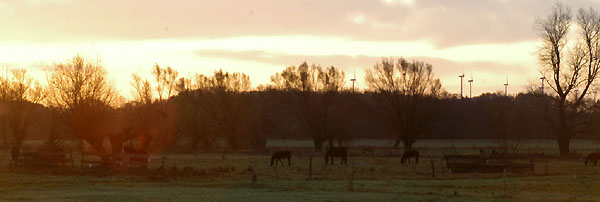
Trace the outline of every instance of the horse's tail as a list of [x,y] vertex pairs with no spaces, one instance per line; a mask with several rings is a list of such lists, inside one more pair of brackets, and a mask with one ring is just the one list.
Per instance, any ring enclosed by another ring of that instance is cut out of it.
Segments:
[[416,164],[417,162],[418,164],[419,156],[420,158],[420,153],[417,151],[415,151]]

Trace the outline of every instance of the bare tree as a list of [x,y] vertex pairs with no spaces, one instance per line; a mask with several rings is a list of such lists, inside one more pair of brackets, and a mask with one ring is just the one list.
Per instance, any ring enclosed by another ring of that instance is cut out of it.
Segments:
[[152,93],[152,89],[149,81],[148,80],[144,80],[137,74],[133,74],[132,77],[133,80],[131,84],[134,87],[135,91],[134,97],[134,101],[141,104],[145,104],[152,103],[153,99]]
[[247,74],[239,73],[231,73],[218,70],[212,76],[208,76],[197,74],[191,79],[180,79],[177,86],[179,93],[176,99],[177,100],[178,128],[188,135],[192,141],[192,145],[195,149],[201,142],[203,149],[210,149],[218,138],[222,138],[233,150],[237,150],[253,144],[253,138],[259,132],[255,129],[258,128],[255,120],[262,119],[262,108],[256,104],[257,100],[253,95],[249,93],[250,87],[250,80]]
[[[145,150],[151,144],[156,144],[154,149],[163,151],[171,147],[177,132],[175,129],[175,105],[171,100],[172,96],[176,94],[176,84],[178,76],[178,72],[174,69],[170,67],[164,68],[155,63],[151,71],[154,78],[154,87],[148,79],[142,79],[138,74],[133,74],[131,84],[134,88],[134,101],[130,102],[123,106],[122,111],[123,115],[128,117],[128,122],[122,132],[117,133],[113,133],[115,140],[127,140],[138,136],[139,149]],[[127,138],[120,138],[124,134]],[[154,99],[155,94],[158,98]]]
[[201,147],[205,150],[210,150],[214,145],[218,137],[210,116],[204,111],[211,108],[206,106],[205,98],[205,94],[210,88],[209,78],[200,74],[196,74],[194,78],[191,79],[181,78],[177,84],[178,95],[176,101],[177,114],[176,121],[177,126],[183,135],[190,138],[190,146],[193,151]]
[[381,63],[377,63],[374,67],[366,70],[366,81],[375,98],[379,107],[382,111],[375,112],[376,116],[391,129],[396,133],[396,138],[394,147],[398,147],[401,141],[406,151],[410,150],[417,137],[428,131],[431,127],[439,118],[440,105],[439,98],[443,91],[439,79],[435,78],[432,72],[432,65],[419,61],[414,61],[410,62],[402,58],[398,59],[396,63],[392,58],[388,59],[382,59]]
[[246,94],[250,89],[250,79],[246,74],[240,73],[230,73],[220,70],[215,72],[213,76],[209,80],[210,89],[206,95],[205,101],[207,104],[205,110],[214,121],[217,129],[223,136],[224,138],[234,150],[240,149],[242,146],[240,142],[242,133],[240,125],[246,119],[251,119],[249,106],[245,102],[249,100]]
[[334,146],[334,140],[339,136],[333,130],[339,128],[338,123],[339,118],[336,108],[339,104],[337,102],[344,85],[345,73],[334,66],[324,69],[320,66],[314,65],[310,66],[305,62],[298,66],[290,66],[280,73],[275,74],[271,77],[272,87],[280,90],[284,90],[281,103],[293,114],[299,119],[303,127],[309,134],[312,139],[316,151],[321,151],[322,145],[327,140],[330,147]]
[[29,125],[33,117],[34,110],[37,108],[36,104],[40,103],[44,97],[42,86],[27,74],[26,70],[22,69],[17,70],[12,70],[11,73],[12,77],[8,78],[2,78],[3,88],[1,92],[8,106],[6,117],[7,123],[13,134],[16,146],[21,146],[24,139],[25,139]]
[[69,126],[75,136],[82,140],[88,142],[103,158],[108,156],[103,146],[103,142],[105,134],[103,130],[108,123],[108,113],[111,109],[116,96],[116,93],[106,78],[106,72],[102,66],[96,62],[89,61],[78,55],[74,57],[70,62],[55,64],[48,76],[47,102],[50,106],[55,107],[59,110],[67,126]]
[[[570,8],[560,3],[555,3],[550,15],[545,18],[538,19],[536,23],[543,43],[538,52],[541,66],[540,71],[548,79],[547,82],[554,91],[556,96],[554,100],[558,110],[557,119],[550,119],[557,136],[557,141],[561,156],[570,156],[569,142],[571,138],[585,129],[585,121],[580,116],[591,109],[585,98],[596,79],[600,65],[600,14],[591,8],[587,10],[583,9],[579,10],[576,21],[578,33],[574,39],[569,39],[569,32],[572,22],[572,16]],[[567,45],[572,40],[574,45],[569,47]]]

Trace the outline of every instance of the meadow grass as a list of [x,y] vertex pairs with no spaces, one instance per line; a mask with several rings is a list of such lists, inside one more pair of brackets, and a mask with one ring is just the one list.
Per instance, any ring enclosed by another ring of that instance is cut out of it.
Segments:
[[[325,166],[322,154],[315,152],[302,141],[288,142],[289,145],[269,143],[270,150],[287,148],[292,150],[292,167],[270,167],[269,151],[240,153],[170,154],[153,155],[150,167],[151,171],[163,165],[168,168],[175,166],[179,168],[190,167],[207,170],[206,174],[202,176],[171,178],[164,180],[150,180],[140,173],[130,175],[123,174],[100,177],[86,174],[71,174],[68,169],[64,172],[21,170],[17,172],[9,171],[7,153],[3,152],[0,161],[3,164],[0,171],[0,201],[203,201],[434,201],[438,200],[451,201],[600,201],[600,167],[585,167],[581,159],[564,159],[552,158],[536,159],[534,171],[508,171],[506,183],[506,196],[503,196],[503,182],[502,173],[448,173],[440,156],[451,148],[462,153],[477,153],[478,149],[494,145],[488,141],[433,141],[429,142],[421,141],[416,147],[426,156],[420,160],[419,164],[401,165],[398,157],[402,150],[390,149],[386,141],[355,141],[356,147],[350,148],[349,165],[340,165],[337,159],[335,165]],[[583,153],[598,146],[590,142],[581,142],[573,145]],[[551,149],[551,141],[546,144],[528,143],[531,152],[536,152],[537,147],[547,152]],[[374,158],[362,153],[360,146],[376,146]],[[256,161],[257,183],[251,183],[251,161]],[[348,191],[348,186],[353,164],[355,172],[352,192]],[[308,179],[309,157],[313,155],[313,172],[312,179]],[[431,162],[433,158],[437,177],[431,177]],[[74,172],[78,170],[77,154]]]

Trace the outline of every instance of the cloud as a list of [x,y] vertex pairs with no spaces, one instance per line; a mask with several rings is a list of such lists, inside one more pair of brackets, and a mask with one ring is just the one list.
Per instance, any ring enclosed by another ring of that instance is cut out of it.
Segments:
[[72,0],[25,0],[31,5],[49,4],[55,4],[64,5],[72,2],[70,1]]
[[[200,1],[186,0],[174,2],[166,1],[144,1],[140,0],[124,1],[111,0],[101,1],[32,0],[4,2],[5,12],[0,13],[2,30],[0,37],[4,40],[40,41],[83,40],[91,41],[106,40],[143,40],[173,38],[202,38],[206,39],[243,36],[292,35],[306,35],[351,38],[362,40],[399,41],[428,40],[440,47],[450,47],[460,45],[486,43],[511,43],[530,40],[537,38],[533,25],[535,17],[546,15],[552,3],[542,0],[521,1],[505,0],[495,0],[485,1],[473,0],[451,1],[433,0],[393,1],[332,0],[315,2],[311,1],[272,1],[268,0],[246,1],[223,0],[219,1]],[[589,0],[583,0],[569,3],[574,8],[593,5],[598,7],[600,3]],[[30,6],[30,2],[36,2],[37,6]]]
[[382,2],[383,2],[390,5],[399,4],[404,4],[411,5],[415,3],[415,0],[382,0]]

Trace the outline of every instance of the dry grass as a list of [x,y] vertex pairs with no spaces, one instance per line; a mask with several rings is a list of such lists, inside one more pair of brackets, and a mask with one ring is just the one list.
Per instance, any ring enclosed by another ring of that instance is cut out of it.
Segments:
[[[161,180],[151,180],[143,173],[121,174],[98,177],[74,170],[66,169],[58,174],[51,169],[46,171],[34,170],[16,172],[8,172],[7,154],[2,152],[0,179],[0,201],[124,201],[284,201],[379,201],[402,200],[487,201],[507,200],[528,201],[600,201],[600,167],[584,167],[582,160],[537,159],[533,176],[530,172],[509,172],[507,180],[507,196],[502,198],[502,173],[448,173],[442,160],[437,157],[448,151],[449,142],[438,142],[432,141],[425,145],[423,141],[417,146],[425,157],[416,165],[400,165],[398,156],[401,152],[383,147],[376,147],[375,152],[376,157],[372,159],[359,148],[351,149],[349,162],[353,162],[355,166],[354,192],[347,191],[351,170],[350,166],[335,165],[325,167],[322,155],[313,152],[301,142],[282,146],[293,149],[292,167],[269,167],[269,152],[240,154],[225,154],[223,160],[221,154],[165,154],[165,166],[168,170],[174,166],[181,171],[185,167],[192,168],[203,175],[171,177]],[[473,144],[477,148],[494,145],[484,141],[463,142],[454,141],[454,149],[461,153],[473,152]],[[251,175],[250,167],[252,160],[257,162],[256,171],[258,180],[256,184],[250,183]],[[155,170],[163,164],[161,156],[153,155],[150,170]],[[315,156],[313,160],[313,180],[307,180],[309,155]],[[576,143],[574,147],[585,153],[585,147],[594,149],[597,145],[589,143]],[[357,141],[354,145],[363,146],[381,146],[386,143],[371,141],[366,143]],[[433,156],[436,169],[436,178],[432,180],[430,160]],[[551,150],[542,145],[542,150],[547,152]],[[535,149],[538,144],[525,145]]]

